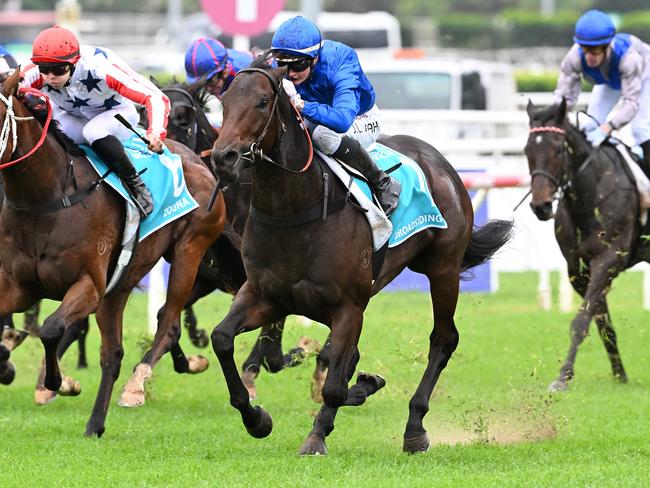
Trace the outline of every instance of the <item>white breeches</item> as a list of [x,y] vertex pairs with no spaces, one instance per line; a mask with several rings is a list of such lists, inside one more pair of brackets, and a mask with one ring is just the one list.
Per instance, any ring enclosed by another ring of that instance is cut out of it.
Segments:
[[113,135],[121,141],[127,140],[133,133],[119,122],[114,116],[119,113],[135,127],[138,122],[138,115],[135,106],[131,105],[109,110],[90,119],[83,118],[72,115],[59,109],[55,111],[54,118],[59,122],[61,130],[77,144],[91,144],[95,141],[109,135]]
[[[621,91],[611,88],[604,84],[593,86],[590,98],[587,113],[597,119],[600,125],[607,120],[607,117],[621,97]],[[638,102],[639,106],[638,111],[630,123],[632,133],[634,140],[637,145],[650,140],[650,78],[644,80]]]
[[328,128],[305,119],[305,122],[312,135],[313,145],[324,153],[329,155],[334,153],[339,147],[343,136],[350,136],[358,141],[363,148],[367,147],[376,141],[380,133],[380,111],[376,105],[369,111],[364,114],[357,116],[349,130],[344,134],[338,133]]

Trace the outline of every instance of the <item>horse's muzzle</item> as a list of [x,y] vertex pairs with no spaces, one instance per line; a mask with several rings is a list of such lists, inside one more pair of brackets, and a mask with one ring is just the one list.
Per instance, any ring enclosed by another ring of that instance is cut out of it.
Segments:
[[550,202],[532,203],[530,205],[532,210],[539,220],[544,221],[550,220],[553,216],[553,208],[552,202],[548,201]]
[[238,164],[241,156],[239,151],[232,149],[213,149],[210,156],[213,173],[220,178],[225,183],[229,183],[233,181],[237,178],[239,173]]

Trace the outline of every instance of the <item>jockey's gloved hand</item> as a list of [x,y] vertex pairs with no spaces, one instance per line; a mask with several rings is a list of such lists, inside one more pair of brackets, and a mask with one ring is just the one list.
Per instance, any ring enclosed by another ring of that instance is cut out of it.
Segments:
[[148,149],[154,152],[160,154],[163,152],[163,145],[161,139],[156,134],[152,133],[151,133],[147,136],[148,142],[149,140]]
[[605,141],[609,134],[605,132],[600,126],[586,133],[586,137],[593,147],[598,147]]
[[304,105],[304,101],[301,98],[296,89],[294,84],[289,80],[285,78],[283,81],[283,88],[293,105],[301,111]]

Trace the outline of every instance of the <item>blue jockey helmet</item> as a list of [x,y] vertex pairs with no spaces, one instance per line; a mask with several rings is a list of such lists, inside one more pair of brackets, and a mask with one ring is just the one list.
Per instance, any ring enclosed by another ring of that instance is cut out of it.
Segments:
[[271,44],[271,50],[274,57],[289,61],[301,58],[308,57],[314,58],[319,55],[322,44],[322,39],[320,31],[314,23],[302,16],[296,16],[282,23],[273,36]]
[[209,38],[199,38],[192,42],[185,54],[185,69],[188,83],[194,83],[203,77],[208,80],[218,73],[227,68],[228,58],[226,47],[220,41]]
[[579,18],[576,24],[575,31],[574,41],[580,45],[595,46],[609,44],[616,34],[616,29],[610,17],[602,11],[593,9],[586,12]]
[[18,64],[15,59],[11,54],[4,46],[0,45],[0,73],[2,73],[18,67]]

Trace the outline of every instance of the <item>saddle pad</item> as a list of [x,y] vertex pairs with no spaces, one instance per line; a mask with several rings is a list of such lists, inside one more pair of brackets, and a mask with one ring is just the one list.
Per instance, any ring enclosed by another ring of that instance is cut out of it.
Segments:
[[[148,150],[146,144],[134,134],[130,139],[123,141],[126,153],[138,172],[146,168],[145,172],[141,174],[141,178],[151,192],[154,202],[154,210],[148,217],[140,222],[140,242],[162,227],[187,214],[199,206],[187,189],[183,174],[181,158],[171,152],[165,146],[163,154],[155,154]],[[112,188],[124,198],[128,205],[136,206],[131,199],[120,178],[113,172],[105,180]],[[89,146],[81,145],[88,159],[99,175],[103,175],[108,170],[107,166]]]
[[[423,172],[419,165],[406,156],[390,148],[379,143],[375,143],[367,149],[371,156],[382,170],[387,170],[399,163],[402,164],[389,175],[401,182],[402,187],[398,205],[390,217],[393,228],[388,247],[395,247],[402,243],[412,236],[421,231],[431,227],[444,229],[448,226],[439,209],[435,204]],[[370,192],[368,185],[362,181],[365,191]]]

